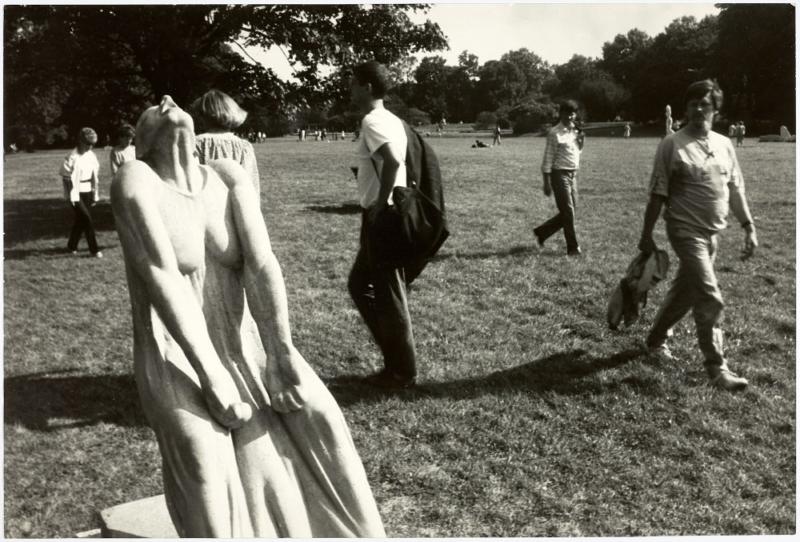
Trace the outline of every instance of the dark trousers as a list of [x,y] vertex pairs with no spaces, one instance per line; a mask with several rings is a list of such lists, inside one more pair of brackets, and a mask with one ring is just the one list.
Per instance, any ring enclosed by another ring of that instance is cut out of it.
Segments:
[[92,219],[90,212],[90,207],[93,202],[93,192],[81,192],[79,202],[73,202],[72,205],[75,215],[75,219],[68,242],[68,249],[72,251],[77,250],[81,236],[85,233],[90,252],[94,254],[99,251]]
[[577,249],[579,245],[576,237],[575,226],[575,209],[577,202],[576,170],[552,170],[550,177],[550,182],[552,190],[559,213],[533,230],[535,235],[543,242],[559,230],[563,228],[568,251]]
[[411,319],[408,307],[404,269],[377,267],[370,262],[366,248],[366,234],[367,222],[365,214],[362,218],[361,245],[348,278],[348,290],[358,310],[382,353],[386,370],[391,373],[401,377],[416,377],[416,356]]

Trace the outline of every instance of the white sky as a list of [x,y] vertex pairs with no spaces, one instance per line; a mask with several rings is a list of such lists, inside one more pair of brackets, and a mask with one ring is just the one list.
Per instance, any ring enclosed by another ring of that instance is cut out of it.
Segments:
[[[638,28],[653,36],[661,32],[673,20],[684,15],[692,15],[699,19],[706,15],[719,13],[713,3],[607,3],[603,4],[571,3],[527,4],[517,3],[440,3],[432,6],[428,14],[414,17],[416,22],[422,22],[427,18],[439,24],[450,45],[450,50],[423,54],[418,57],[437,54],[446,58],[448,65],[456,65],[458,55],[465,49],[478,56],[481,64],[491,60],[497,60],[508,51],[525,47],[552,64],[565,63],[574,53],[596,58],[602,56],[602,44],[633,28]],[[269,51],[249,48],[248,52],[258,61],[271,68],[283,79],[290,77],[291,68],[283,55],[276,47]]]

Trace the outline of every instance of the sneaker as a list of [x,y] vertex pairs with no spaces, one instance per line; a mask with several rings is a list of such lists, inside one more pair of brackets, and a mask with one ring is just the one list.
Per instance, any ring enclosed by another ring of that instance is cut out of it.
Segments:
[[657,346],[647,346],[647,355],[652,358],[661,362],[670,362],[675,361],[675,357],[665,342],[664,344]]
[[98,258],[103,258],[103,255],[101,251],[99,251],[95,253],[94,252],[93,257]]
[[712,387],[726,391],[740,391],[745,389],[749,382],[744,378],[739,376],[731,371],[726,367],[722,367],[715,370],[716,375],[711,377],[709,383]]
[[78,251],[76,250],[71,250],[70,253],[73,256],[78,256]]
[[383,369],[379,372],[369,376],[365,380],[368,384],[385,389],[407,389],[415,386],[416,382],[416,377],[407,377],[396,374]]
[[580,256],[582,253],[580,247],[576,247],[576,248],[568,250],[567,255],[570,256]]

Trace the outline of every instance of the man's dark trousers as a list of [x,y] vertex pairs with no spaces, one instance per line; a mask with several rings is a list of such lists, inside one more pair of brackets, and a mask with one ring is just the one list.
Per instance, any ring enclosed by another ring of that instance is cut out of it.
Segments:
[[416,376],[416,355],[410,315],[408,307],[404,270],[400,268],[380,267],[375,265],[370,261],[367,249],[367,217],[366,212],[362,215],[361,244],[348,280],[348,289],[355,304],[383,355],[386,370],[395,376],[409,378]]
[[563,228],[568,251],[573,251],[579,248],[575,231],[575,209],[577,201],[576,170],[561,170],[553,169],[550,176],[550,183],[559,213],[551,219],[534,229],[534,233],[542,243],[560,229]]

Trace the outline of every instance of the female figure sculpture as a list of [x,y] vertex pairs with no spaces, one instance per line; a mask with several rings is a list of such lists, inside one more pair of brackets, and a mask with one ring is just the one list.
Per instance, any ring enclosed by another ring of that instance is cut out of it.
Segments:
[[181,537],[385,537],[383,527],[363,468],[338,405],[292,343],[283,276],[270,244],[253,185],[241,165],[223,159],[202,167],[194,156],[195,140],[192,118],[165,95],[159,105],[144,111],[136,128],[136,160],[122,165],[111,187],[112,205],[123,250],[132,309],[135,376],[144,411],[155,432],[162,457],[165,494],[170,514]]

